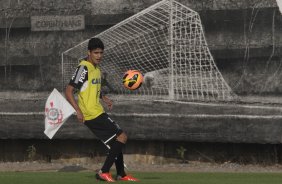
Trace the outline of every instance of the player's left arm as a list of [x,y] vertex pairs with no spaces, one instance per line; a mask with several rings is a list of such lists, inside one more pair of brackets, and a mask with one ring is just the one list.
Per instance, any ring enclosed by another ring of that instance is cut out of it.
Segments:
[[109,110],[111,110],[113,106],[113,103],[111,99],[105,95],[101,94],[101,98],[103,102],[107,105]]

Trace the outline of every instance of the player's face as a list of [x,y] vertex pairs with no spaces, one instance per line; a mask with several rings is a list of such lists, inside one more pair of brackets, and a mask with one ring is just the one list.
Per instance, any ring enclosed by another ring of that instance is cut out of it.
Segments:
[[99,48],[95,49],[91,51],[88,51],[89,59],[89,61],[96,65],[100,63],[102,59],[103,55],[103,50]]

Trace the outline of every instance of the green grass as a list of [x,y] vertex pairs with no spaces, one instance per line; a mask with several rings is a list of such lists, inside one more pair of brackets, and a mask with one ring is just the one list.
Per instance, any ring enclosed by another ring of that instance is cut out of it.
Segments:
[[[137,183],[156,184],[268,184],[266,183],[275,184],[282,184],[282,173],[155,173],[142,173],[138,172],[133,175],[141,179],[141,181]],[[103,183],[96,180],[93,173],[89,172],[0,172],[0,184],[84,184]],[[119,183],[125,183],[123,182],[116,182]]]

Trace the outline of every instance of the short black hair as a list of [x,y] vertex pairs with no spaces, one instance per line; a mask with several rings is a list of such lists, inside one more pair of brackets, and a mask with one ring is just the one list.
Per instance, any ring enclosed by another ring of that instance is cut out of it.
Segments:
[[102,39],[97,38],[93,37],[95,38],[91,38],[88,43],[88,50],[91,50],[89,51],[99,48],[103,50],[104,50],[104,45],[102,41],[100,40]]

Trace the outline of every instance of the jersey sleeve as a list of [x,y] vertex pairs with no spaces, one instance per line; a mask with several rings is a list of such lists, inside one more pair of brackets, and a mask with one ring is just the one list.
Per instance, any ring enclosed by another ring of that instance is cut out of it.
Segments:
[[81,65],[77,67],[69,83],[69,85],[70,85],[79,90],[83,85],[87,80],[88,82],[88,70],[86,66]]

